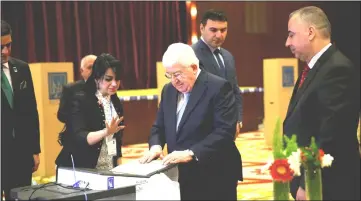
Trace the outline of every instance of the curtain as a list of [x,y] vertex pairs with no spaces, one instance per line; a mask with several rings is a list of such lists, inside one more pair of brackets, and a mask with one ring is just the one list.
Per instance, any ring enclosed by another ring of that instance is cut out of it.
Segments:
[[180,2],[176,1],[169,2],[165,1],[160,2],[148,1],[112,2],[108,1],[100,2],[66,1],[50,2],[1,2],[1,19],[7,21],[12,27],[13,33],[12,56],[30,63],[37,62],[74,62],[75,79],[79,79],[79,67],[81,58],[88,54],[98,55],[104,52],[110,53],[121,61],[123,65],[123,76],[122,81],[124,89],[156,88],[156,62],[161,61],[163,53],[170,44],[176,42],[187,43],[186,10],[184,1]]

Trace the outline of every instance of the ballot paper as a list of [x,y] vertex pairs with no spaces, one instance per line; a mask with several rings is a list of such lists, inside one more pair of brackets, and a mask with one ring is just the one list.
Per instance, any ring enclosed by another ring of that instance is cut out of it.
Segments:
[[174,164],[168,165],[163,165],[161,160],[154,160],[149,163],[141,164],[138,160],[134,160],[125,164],[120,165],[110,170],[112,172],[116,174],[124,174],[129,176],[142,177],[150,177],[155,174],[160,173],[169,169],[175,166]]
[[180,200],[180,196],[179,183],[175,181],[173,181],[167,176],[163,173],[159,173],[161,174],[156,174],[151,177],[147,179],[145,183],[140,185],[137,185],[136,190],[136,200]]

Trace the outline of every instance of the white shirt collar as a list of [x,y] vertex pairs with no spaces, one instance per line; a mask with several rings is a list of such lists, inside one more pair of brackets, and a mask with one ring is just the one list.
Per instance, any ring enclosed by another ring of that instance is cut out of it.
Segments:
[[[201,40],[208,46],[212,53],[214,52],[216,48],[214,48],[208,45],[205,41],[201,35]],[[219,46],[217,49],[221,50],[221,49]]]
[[330,43],[323,48],[314,56],[313,57],[308,64],[308,66],[311,70],[317,61],[322,55],[332,44]]
[[107,100],[105,101],[110,102],[110,95],[104,96],[103,96],[99,90],[97,90],[95,95],[97,95],[95,96],[99,99],[97,100]]
[[196,74],[196,79],[197,79],[201,71],[201,70],[198,66],[198,70]]
[[9,65],[7,61],[6,63],[3,63],[4,66],[9,69]]
[[[198,70],[196,74],[196,80],[197,80],[199,75],[201,71],[201,70],[198,66]],[[186,94],[190,94],[191,92],[192,91],[185,93],[184,94],[183,92],[184,98]]]

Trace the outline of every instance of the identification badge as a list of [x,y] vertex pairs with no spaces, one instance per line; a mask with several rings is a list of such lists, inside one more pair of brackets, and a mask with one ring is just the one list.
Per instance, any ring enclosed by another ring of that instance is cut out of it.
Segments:
[[113,156],[115,156],[117,152],[116,147],[116,143],[115,139],[113,139],[107,142],[107,149],[108,155]]

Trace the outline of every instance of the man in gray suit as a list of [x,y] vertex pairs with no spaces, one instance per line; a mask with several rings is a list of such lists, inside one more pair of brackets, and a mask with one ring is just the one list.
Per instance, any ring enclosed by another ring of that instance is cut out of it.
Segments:
[[201,39],[196,43],[192,45],[192,47],[196,54],[200,62],[200,68],[213,74],[221,77],[225,79],[231,83],[236,98],[237,112],[237,116],[236,137],[239,133],[242,126],[242,99],[240,90],[238,86],[237,78],[235,66],[235,61],[233,56],[230,52],[225,49],[220,47],[224,42],[227,35],[227,29],[228,24],[226,15],[223,12],[214,10],[213,9],[205,12],[202,18],[200,26],[201,35]]

